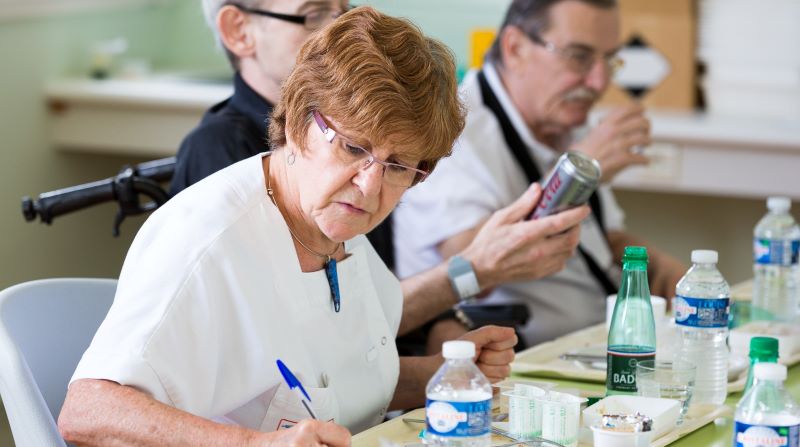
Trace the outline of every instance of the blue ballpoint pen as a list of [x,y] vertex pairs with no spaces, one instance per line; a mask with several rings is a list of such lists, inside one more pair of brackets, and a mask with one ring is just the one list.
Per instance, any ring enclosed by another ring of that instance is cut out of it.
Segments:
[[313,420],[314,419],[318,419],[311,406],[311,399],[300,382],[283,362],[279,358],[276,363],[286,383],[289,387],[297,396]]

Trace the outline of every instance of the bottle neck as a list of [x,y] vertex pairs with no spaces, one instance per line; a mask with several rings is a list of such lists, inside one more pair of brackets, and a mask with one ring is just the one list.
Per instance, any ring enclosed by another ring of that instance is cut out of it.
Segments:
[[453,365],[459,365],[472,363],[472,359],[470,358],[445,358],[446,363]]
[[778,354],[754,354],[756,355],[750,354],[751,363],[777,363],[778,358]]
[[778,380],[762,379],[754,378],[754,388],[758,387],[761,388],[771,389],[778,390],[783,390],[783,380]]
[[643,263],[644,267],[638,266],[635,268],[628,268],[627,263],[623,271],[622,283],[618,295],[618,299],[624,299],[630,297],[638,297],[647,298],[648,302],[650,295],[646,268],[646,264]]
[[716,263],[704,263],[696,262],[698,263],[693,263],[693,267],[697,268],[708,269],[716,269]]

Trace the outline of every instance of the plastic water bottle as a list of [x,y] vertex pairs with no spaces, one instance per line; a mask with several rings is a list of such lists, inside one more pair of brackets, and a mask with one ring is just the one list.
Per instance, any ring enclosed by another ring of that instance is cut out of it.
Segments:
[[426,442],[430,445],[445,447],[487,447],[491,445],[490,420],[492,392],[490,383],[472,360],[476,352],[474,343],[467,341],[448,341],[443,344],[442,351],[445,361],[429,382],[426,389]]
[[760,363],[755,365],[755,385],[742,398],[736,408],[733,441],[733,447],[768,446],[772,447],[791,446],[797,446],[800,442],[800,409],[797,404],[783,387],[783,383],[787,376],[786,366],[774,363]]
[[750,347],[749,352],[750,364],[746,383],[744,393],[750,390],[754,382],[754,366],[759,363],[777,363],[779,356],[779,341],[771,337],[753,337],[750,341]]
[[647,252],[645,247],[630,246],[625,248],[623,258],[623,275],[609,330],[608,341],[606,389],[607,395],[622,394],[637,394],[636,378],[636,368],[639,361],[655,360],[656,342],[655,324],[647,277]]
[[767,202],[768,212],[758,223],[754,231],[754,272],[753,305],[759,319],[793,320],[797,315],[800,302],[798,283],[799,270],[798,265],[798,252],[800,248],[800,228],[789,212],[792,203],[785,197],[770,197]]
[[696,376],[692,399],[692,403],[710,403],[718,405],[724,403],[727,393],[727,374],[729,352],[726,341],[728,334],[728,321],[730,309],[730,287],[716,267],[718,252],[710,250],[695,250],[690,254],[693,265],[678,283],[676,288],[675,319],[679,334],[678,348],[674,358],[684,359],[696,365]]

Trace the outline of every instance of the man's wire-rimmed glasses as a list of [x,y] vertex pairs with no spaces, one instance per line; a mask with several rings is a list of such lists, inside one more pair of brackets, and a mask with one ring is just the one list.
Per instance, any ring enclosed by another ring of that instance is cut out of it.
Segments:
[[548,52],[558,55],[563,59],[570,70],[581,75],[586,75],[591,71],[598,59],[602,60],[605,68],[609,69],[612,75],[624,65],[624,61],[621,59],[616,51],[606,54],[600,54],[595,50],[582,45],[574,46],[560,47],[544,39],[535,32],[525,33],[532,42],[543,47]]
[[264,16],[296,24],[303,25],[307,30],[312,31],[319,29],[330,23],[343,14],[344,11],[327,8],[322,8],[311,11],[303,15],[295,15],[279,13],[256,8],[251,8],[235,3],[228,3],[246,13]]
[[336,131],[330,128],[319,112],[315,110],[312,115],[320,130],[328,142],[332,144],[335,156],[345,165],[361,170],[367,169],[374,163],[380,164],[383,170],[383,180],[388,184],[399,187],[409,188],[424,180],[429,173],[419,169],[401,164],[384,161],[374,156],[371,152],[340,137],[338,144],[334,143],[334,138],[338,135]]

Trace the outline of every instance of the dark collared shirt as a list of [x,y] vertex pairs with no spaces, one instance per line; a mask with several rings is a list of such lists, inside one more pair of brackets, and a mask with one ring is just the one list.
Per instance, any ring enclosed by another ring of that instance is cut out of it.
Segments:
[[213,173],[241,160],[268,150],[268,122],[273,106],[256,92],[236,73],[234,80],[234,94],[224,101],[211,107],[205,114],[200,123],[182,142],[178,151],[176,165],[170,188],[170,195],[173,196],[182,190]]

